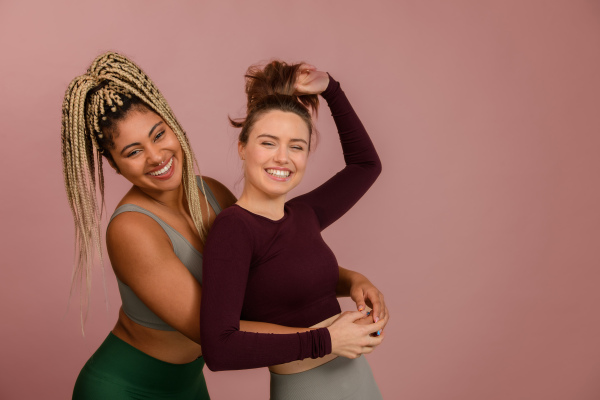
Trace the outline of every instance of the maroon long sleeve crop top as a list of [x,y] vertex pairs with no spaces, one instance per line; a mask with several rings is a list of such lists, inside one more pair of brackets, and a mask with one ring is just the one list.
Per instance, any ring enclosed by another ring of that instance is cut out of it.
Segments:
[[250,212],[236,205],[222,211],[215,220],[204,248],[203,281],[201,312],[201,335],[203,354],[207,365],[212,371],[264,367],[309,358],[321,357],[331,352],[331,339],[327,328],[292,334],[267,334],[240,331],[240,320],[250,320],[299,327],[309,327],[340,312],[340,307],[336,297],[336,287],[338,280],[338,264],[333,253],[321,237],[321,231],[339,218],[355,204],[375,181],[381,170],[381,164],[371,140],[347,99],[338,82],[330,78],[329,85],[322,95],[329,105],[340,136],[346,167],[318,188],[286,202],[283,217],[276,221]]

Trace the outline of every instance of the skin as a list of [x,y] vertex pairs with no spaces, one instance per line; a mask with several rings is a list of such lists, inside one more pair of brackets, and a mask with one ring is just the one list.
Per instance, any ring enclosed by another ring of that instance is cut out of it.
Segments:
[[[245,143],[238,142],[238,153],[244,164],[245,187],[242,194],[236,204],[255,214],[274,220],[280,220],[284,215],[284,210],[287,194],[301,182],[308,162],[310,137],[309,128],[302,118],[294,113],[277,110],[271,110],[259,117],[255,122]],[[381,331],[387,322],[387,311],[381,320],[379,315],[373,316],[373,320],[364,318],[364,313],[355,312],[333,317],[317,325],[328,327],[332,338],[332,354],[317,360],[309,359],[271,367],[270,371],[281,374],[298,373],[315,367],[329,361],[337,356],[356,358],[362,354],[371,352],[383,339],[383,334],[375,337],[374,333]],[[326,73],[317,71],[313,67],[305,68],[299,79],[296,89],[298,93],[315,94],[323,92],[327,87],[330,78]]]
[[[162,228],[151,218],[141,213],[127,212],[116,216],[107,229],[107,249],[115,274],[124,283],[157,315],[177,331],[161,331],[142,326],[129,319],[121,309],[113,333],[121,339],[153,357],[167,362],[179,364],[193,361],[201,355],[199,322],[201,295],[201,286],[175,255],[170,240]],[[183,153],[176,136],[160,116],[145,108],[131,110],[124,119],[118,122],[113,136],[114,148],[109,150],[114,162],[111,166],[133,185],[119,204],[135,204],[149,210],[175,229],[199,251],[203,252],[203,246],[190,215],[182,185],[182,173]],[[359,306],[368,303],[385,311],[385,304],[378,290],[363,275],[341,268],[338,288],[342,296],[351,294]],[[270,324],[242,321],[240,329],[257,332],[286,333],[302,331],[309,328],[284,327]],[[236,199],[230,191],[214,179],[203,177],[224,209],[235,203]],[[204,224],[210,227],[216,216],[214,210],[206,208],[203,196],[200,192]],[[172,158],[172,168],[165,175],[168,179],[156,178],[149,173],[163,168]]]

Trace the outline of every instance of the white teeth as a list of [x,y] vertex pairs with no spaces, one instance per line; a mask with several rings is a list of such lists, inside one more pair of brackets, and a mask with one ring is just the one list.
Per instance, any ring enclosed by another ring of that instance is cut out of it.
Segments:
[[287,177],[290,175],[290,171],[285,171],[273,169],[267,169],[266,172],[272,175],[279,177]]
[[167,172],[171,167],[173,162],[173,158],[171,158],[169,162],[161,169],[157,171],[148,173],[151,174],[149,175],[156,176],[161,175]]

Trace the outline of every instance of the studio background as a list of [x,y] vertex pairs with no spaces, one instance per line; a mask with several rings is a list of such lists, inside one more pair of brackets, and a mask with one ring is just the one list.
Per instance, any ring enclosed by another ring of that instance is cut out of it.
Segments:
[[[240,116],[244,109],[243,74],[248,65],[273,58],[310,62],[338,79],[372,137],[383,163],[383,173],[364,199],[323,234],[342,266],[365,273],[385,295],[392,318],[386,329],[386,341],[368,358],[385,399],[411,400],[492,400],[496,399],[593,400],[600,398],[600,302],[599,277],[600,191],[598,185],[600,130],[600,2],[589,0],[564,0],[298,1],[32,1],[0,1],[0,166],[1,170],[0,383],[0,399],[69,399],[78,372],[115,324],[120,301],[114,275],[106,261],[107,310],[100,268],[94,276],[91,311],[82,338],[77,296],[67,311],[74,252],[73,225],[63,186],[60,155],[60,124],[62,99],[69,80],[84,73],[94,57],[107,50],[122,52],[143,68],[161,89],[189,136],[203,174],[217,178],[239,195],[241,170],[235,147],[236,130],[227,126],[227,115]],[[213,399],[264,399],[268,397],[268,370],[205,372]],[[305,179],[296,194],[312,189],[344,166],[331,114],[323,107],[318,124],[321,137]],[[108,215],[128,188],[124,180],[105,168]]]

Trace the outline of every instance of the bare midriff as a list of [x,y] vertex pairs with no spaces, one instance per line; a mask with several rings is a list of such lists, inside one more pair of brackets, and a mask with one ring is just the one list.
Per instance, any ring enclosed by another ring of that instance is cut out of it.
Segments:
[[[337,355],[329,354],[323,357],[315,359],[308,358],[303,360],[291,362],[268,367],[272,373],[284,375],[300,373],[317,367],[337,358]],[[341,314],[337,314],[333,316],[310,327],[310,328],[315,329],[325,327],[329,327]]]
[[202,355],[201,346],[177,331],[168,331],[158,330],[142,326],[134,322],[126,316],[122,309],[120,309],[118,320],[112,332],[116,336],[127,343],[146,354],[159,360],[174,364],[185,364],[194,361]]

